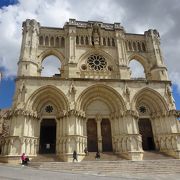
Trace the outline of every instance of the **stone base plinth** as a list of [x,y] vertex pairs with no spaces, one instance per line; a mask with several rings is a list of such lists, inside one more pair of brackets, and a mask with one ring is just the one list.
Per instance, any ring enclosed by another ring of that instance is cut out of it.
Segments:
[[177,159],[180,159],[180,151],[176,150],[178,151],[172,151],[168,150],[170,151],[160,151],[163,152],[165,154],[166,154],[173,157]]
[[121,153],[120,155],[124,157],[126,159],[136,161],[143,160],[143,152],[137,151],[130,151],[132,152]]
[[[21,164],[21,156],[16,155],[18,156],[6,155],[2,156],[1,154],[0,158],[0,162],[4,163],[17,164]],[[30,160],[35,156],[28,156]]]

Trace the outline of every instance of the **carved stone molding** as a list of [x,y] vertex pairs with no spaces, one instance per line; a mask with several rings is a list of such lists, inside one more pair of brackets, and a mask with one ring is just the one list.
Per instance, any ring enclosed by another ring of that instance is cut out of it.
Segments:
[[9,118],[11,118],[13,116],[23,116],[37,118],[39,119],[37,112],[28,110],[20,109],[21,108],[17,109],[14,109],[10,111],[9,110],[8,117]]
[[57,118],[60,118],[67,117],[72,115],[84,118],[86,118],[85,113],[84,111],[78,110],[80,111],[73,109],[69,110],[68,111],[66,110],[65,110],[59,113],[59,117]]

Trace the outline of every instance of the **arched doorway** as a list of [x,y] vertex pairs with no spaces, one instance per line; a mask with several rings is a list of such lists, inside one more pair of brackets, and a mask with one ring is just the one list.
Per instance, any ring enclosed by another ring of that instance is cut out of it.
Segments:
[[40,135],[39,152],[41,154],[51,154],[55,153],[56,149],[56,123],[55,119],[44,119],[41,121],[40,130]]
[[101,123],[101,127],[102,143],[102,151],[104,152],[108,152],[112,151],[112,140],[111,129],[111,125],[109,119],[102,119]]
[[155,147],[153,135],[151,123],[149,119],[147,118],[141,118],[143,119],[139,119],[138,126],[139,124],[139,133],[141,134],[142,138],[142,146],[143,150],[155,150]]
[[89,152],[96,152],[98,149],[97,134],[97,124],[95,120],[96,119],[88,119],[87,124],[87,144],[88,148],[87,146]]

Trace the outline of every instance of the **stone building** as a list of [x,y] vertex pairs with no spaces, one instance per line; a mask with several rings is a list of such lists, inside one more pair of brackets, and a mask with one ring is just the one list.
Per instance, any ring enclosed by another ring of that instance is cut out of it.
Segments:
[[[27,19],[23,24],[23,33],[21,51],[18,66],[18,72],[16,80],[16,88],[13,105],[11,110],[8,114],[8,118],[10,122],[9,130],[9,134],[1,140],[2,149],[1,156],[1,160],[8,161],[19,157],[24,152],[31,157],[35,157],[39,154],[50,153],[55,154],[65,161],[72,161],[72,152],[76,149],[80,161],[85,157],[84,150],[86,146],[90,152],[98,150],[102,152],[110,151],[132,160],[142,160],[144,151],[153,150],[159,151],[180,159],[180,133],[179,123],[177,119],[178,114],[174,102],[171,90],[171,83],[168,77],[167,70],[163,60],[160,45],[160,38],[159,33],[155,30],[150,29],[142,34],[133,34],[125,32],[120,23],[109,24],[101,22],[91,21],[85,22],[72,19],[65,23],[64,28],[45,27],[41,26],[36,20],[31,20]],[[62,64],[59,68],[59,73],[52,77],[41,77],[43,59],[51,55],[56,56]],[[129,66],[130,60],[135,60],[142,64],[144,70],[145,78],[131,78],[131,72]]]

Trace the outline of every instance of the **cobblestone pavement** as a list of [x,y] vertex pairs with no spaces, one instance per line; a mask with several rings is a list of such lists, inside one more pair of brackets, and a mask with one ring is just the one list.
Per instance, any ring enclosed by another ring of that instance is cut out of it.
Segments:
[[23,167],[19,165],[13,166],[14,165],[4,164],[0,164],[0,180],[85,180],[97,180],[95,179],[102,180],[117,180],[115,179],[122,180],[176,180],[180,179],[180,173],[172,174],[152,174],[154,173],[148,174],[123,174],[123,172],[120,172],[113,174],[110,173],[105,175],[94,172],[93,174],[84,172],[85,173],[76,173],[70,172],[66,173],[58,171],[41,170],[28,167]]

